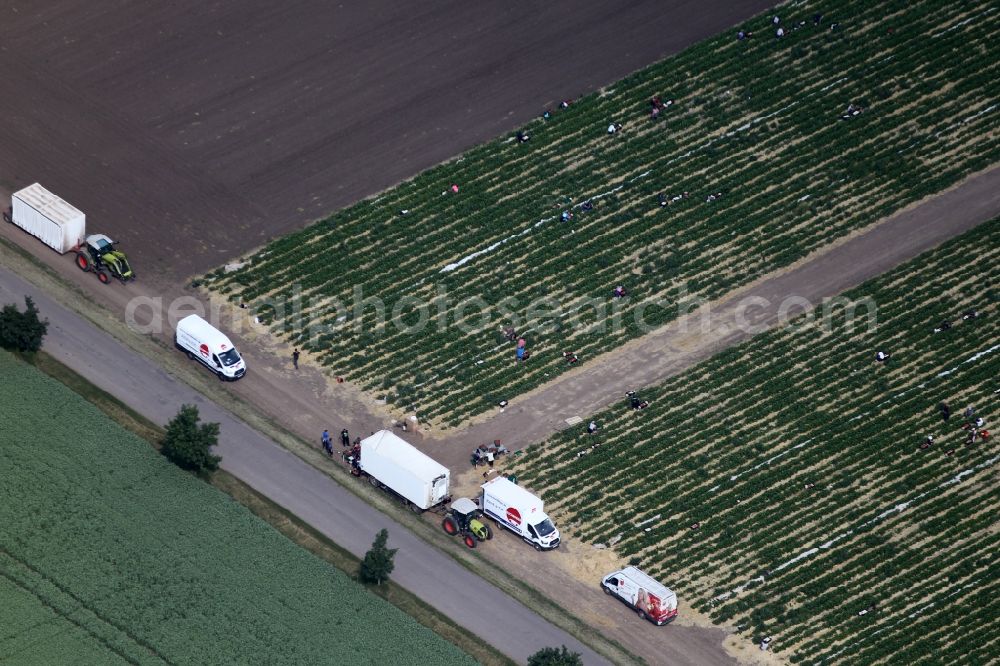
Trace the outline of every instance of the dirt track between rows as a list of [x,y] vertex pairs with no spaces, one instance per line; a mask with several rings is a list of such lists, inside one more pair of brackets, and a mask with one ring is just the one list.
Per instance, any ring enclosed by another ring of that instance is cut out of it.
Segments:
[[521,6],[505,2],[468,3],[451,0],[415,4],[375,0],[334,3],[316,0],[294,3],[228,0],[208,4],[192,0],[170,3],[113,3],[106,0],[54,0],[44,3],[0,2],[5,39],[0,49],[0,190],[12,191],[37,180],[88,214],[88,229],[120,238],[144,276],[179,280],[213,268],[270,239],[381,190],[527,121],[552,104],[587,93],[769,7],[763,0],[716,2],[637,0],[599,2],[553,1]]

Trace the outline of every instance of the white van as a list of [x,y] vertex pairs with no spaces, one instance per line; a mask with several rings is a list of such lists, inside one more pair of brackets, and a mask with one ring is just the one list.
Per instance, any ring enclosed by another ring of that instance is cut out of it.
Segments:
[[186,352],[189,358],[199,360],[217,375],[220,380],[236,381],[246,373],[245,363],[229,339],[222,333],[198,315],[192,314],[178,322],[175,334],[175,343],[178,348]]
[[502,526],[515,533],[538,550],[549,550],[557,548],[561,542],[559,532],[544,511],[544,505],[541,499],[504,477],[499,476],[482,485],[483,494],[482,505],[484,513]]
[[601,585],[606,594],[616,597],[637,611],[639,617],[649,620],[659,626],[669,623],[677,616],[677,599],[674,592],[634,566],[630,566],[607,575],[602,580]]

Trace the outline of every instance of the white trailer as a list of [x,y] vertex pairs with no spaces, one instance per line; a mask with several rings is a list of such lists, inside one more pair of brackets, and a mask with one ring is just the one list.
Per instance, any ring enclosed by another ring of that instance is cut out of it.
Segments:
[[68,252],[81,244],[85,236],[85,215],[80,211],[36,182],[12,195],[11,214],[9,220],[61,254]]
[[485,514],[507,529],[515,533],[538,550],[550,550],[560,546],[560,536],[557,529],[544,511],[544,504],[540,498],[506,478],[499,476],[482,485],[482,506]]
[[382,430],[362,440],[360,444],[360,457],[358,464],[360,471],[368,475],[372,484],[377,487],[385,487],[406,500],[414,511],[418,513],[450,500],[450,473],[448,469],[388,430]]

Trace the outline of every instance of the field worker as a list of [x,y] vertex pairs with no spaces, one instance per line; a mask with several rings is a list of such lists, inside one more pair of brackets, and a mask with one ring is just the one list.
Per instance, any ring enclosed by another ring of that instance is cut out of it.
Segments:
[[785,34],[783,27],[779,27],[776,31],[776,37],[778,38],[782,38]]
[[298,369],[298,364],[300,356],[299,349],[295,348],[292,355],[293,365],[296,370]]
[[879,350],[876,354],[876,361],[880,363],[884,363],[890,359],[890,354]]
[[598,427],[595,421],[591,421],[588,426],[588,432],[589,434],[593,434],[597,432]]
[[342,446],[346,448],[350,445],[350,441],[349,434],[348,430],[346,428],[341,431],[340,435],[341,441]]
[[974,423],[976,428],[981,428],[984,424],[984,419],[981,417],[977,417]]
[[944,421],[948,421],[950,417],[951,412],[950,407],[947,402],[943,402],[939,404],[939,409],[941,413],[942,418]]
[[328,454],[332,455],[332,451],[331,440],[328,430],[324,430],[321,437],[321,440],[323,448]]
[[450,190],[454,193],[458,193],[459,191],[459,186],[456,184],[452,184]]
[[617,130],[617,128],[614,123],[608,125],[608,133],[611,134],[615,133]]
[[520,362],[524,360],[526,348],[522,346],[518,346],[516,350],[516,360]]

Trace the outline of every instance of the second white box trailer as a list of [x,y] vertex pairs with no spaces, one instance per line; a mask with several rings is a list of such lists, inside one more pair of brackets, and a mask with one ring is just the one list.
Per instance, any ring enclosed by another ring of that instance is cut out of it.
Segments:
[[450,473],[448,469],[390,431],[382,430],[360,441],[360,457],[358,463],[359,470],[368,475],[373,485],[387,488],[406,500],[414,511],[420,512],[450,500]]
[[10,221],[61,254],[65,253],[79,246],[83,242],[85,235],[85,214],[39,184],[35,183],[13,194],[12,197]]

